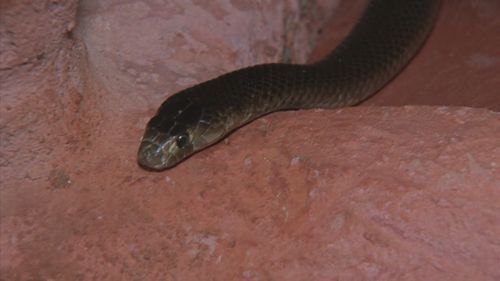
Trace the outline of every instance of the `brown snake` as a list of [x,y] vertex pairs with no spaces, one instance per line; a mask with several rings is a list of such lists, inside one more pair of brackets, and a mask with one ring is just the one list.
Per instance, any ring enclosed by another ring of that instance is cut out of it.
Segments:
[[275,111],[297,109],[324,108],[335,108],[357,104],[375,93],[400,72],[417,52],[431,30],[440,6],[440,0],[372,0],[356,25],[343,42],[328,55],[317,63],[304,65],[292,64],[262,64],[234,71],[186,89],[168,98],[160,107],[156,114],[148,123],[138,153],[138,161],[141,166],[154,170],[160,170],[174,166],[194,153],[223,139],[226,135],[245,124],[261,116]]

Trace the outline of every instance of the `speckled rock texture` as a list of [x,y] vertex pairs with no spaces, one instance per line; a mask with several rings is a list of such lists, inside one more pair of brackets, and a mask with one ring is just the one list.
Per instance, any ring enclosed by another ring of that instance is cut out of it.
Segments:
[[500,72],[500,3],[495,0],[445,0],[435,29],[427,44],[408,68],[374,98],[355,108],[285,112],[266,116],[235,132],[226,141],[197,154],[174,169],[158,173],[148,172],[137,167],[135,154],[145,124],[165,97],[193,84],[243,66],[274,61],[314,61],[338,43],[349,30],[366,1],[266,1],[262,2],[238,1],[82,1],[0,1],[0,280],[481,280],[500,280]]

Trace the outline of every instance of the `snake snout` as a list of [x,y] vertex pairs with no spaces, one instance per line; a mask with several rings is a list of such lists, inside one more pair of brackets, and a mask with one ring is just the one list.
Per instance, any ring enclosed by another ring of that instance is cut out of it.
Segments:
[[165,168],[167,162],[161,145],[148,141],[143,141],[139,147],[138,156],[138,161],[141,166],[151,169],[155,170],[159,170]]

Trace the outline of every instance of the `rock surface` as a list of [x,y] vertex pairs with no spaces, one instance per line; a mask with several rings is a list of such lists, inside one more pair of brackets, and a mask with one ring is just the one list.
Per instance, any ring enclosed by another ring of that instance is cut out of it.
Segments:
[[[445,1],[435,30],[424,49],[399,77],[364,106],[333,111],[303,111],[279,113],[262,118],[232,134],[228,140],[197,154],[174,169],[156,174],[139,169],[134,158],[144,124],[168,94],[226,71],[250,64],[272,61],[305,61],[322,25],[325,38],[310,59],[315,60],[346,33],[366,1],[325,1],[301,6],[292,1],[270,1],[260,5],[245,5],[246,1],[219,1],[204,7],[197,1],[142,1],[137,2],[110,1],[60,1],[0,1],[0,280],[218,280],[497,280],[500,276],[500,166],[500,78],[498,1]],[[428,106],[374,106],[408,104]]]

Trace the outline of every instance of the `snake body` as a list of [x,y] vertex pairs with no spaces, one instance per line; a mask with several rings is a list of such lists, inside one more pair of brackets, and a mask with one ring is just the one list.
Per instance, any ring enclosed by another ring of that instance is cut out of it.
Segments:
[[360,19],[343,42],[321,61],[313,64],[262,64],[234,71],[186,89],[170,97],[161,105],[156,114],[148,123],[138,153],[138,161],[141,166],[154,170],[160,170],[174,166],[194,153],[217,142],[237,128],[265,114],[281,110],[320,108],[335,108],[357,104],[372,95],[398,74],[417,52],[431,30],[440,6],[440,0],[371,0]]

